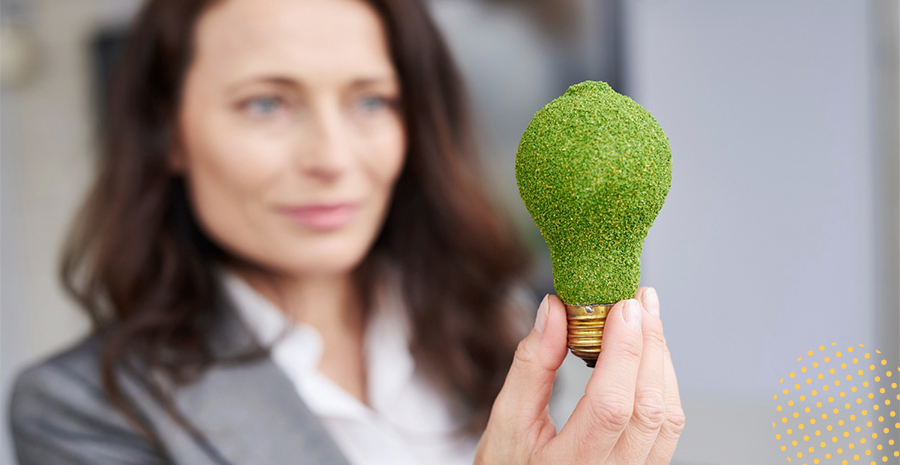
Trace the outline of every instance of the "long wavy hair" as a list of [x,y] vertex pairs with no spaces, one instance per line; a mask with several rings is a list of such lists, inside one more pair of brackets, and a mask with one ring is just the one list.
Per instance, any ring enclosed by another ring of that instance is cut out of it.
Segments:
[[[212,364],[223,361],[210,349],[209,330],[217,316],[215,303],[219,295],[213,266],[235,259],[200,230],[186,194],[185,180],[171,172],[166,158],[174,143],[176,118],[185,74],[191,61],[195,24],[206,8],[220,0],[149,0],[136,18],[112,76],[108,90],[97,178],[68,239],[60,271],[65,286],[91,317],[94,330],[104,338],[100,377],[109,399],[142,433],[153,436],[130,407],[113,374],[133,356],[170,378],[176,387],[190,382]],[[408,137],[408,152],[382,231],[355,274],[362,295],[370,295],[376,280],[370,264],[384,256],[398,265],[403,278],[403,294],[414,333],[410,348],[417,362],[448,395],[455,395],[471,408],[465,432],[481,432],[510,365],[519,336],[507,292],[523,281],[530,263],[522,246],[489,200],[480,179],[463,87],[450,53],[420,0],[365,0],[379,13],[388,37],[391,58],[400,78],[403,117]],[[146,373],[137,373],[175,419],[190,429],[164,389]],[[265,348],[240,354],[245,361],[266,355]]]

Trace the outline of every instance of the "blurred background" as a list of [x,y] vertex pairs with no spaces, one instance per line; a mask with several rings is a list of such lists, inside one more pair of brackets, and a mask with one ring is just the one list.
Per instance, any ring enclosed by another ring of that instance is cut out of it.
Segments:
[[[662,314],[688,421],[673,463],[679,465],[783,463],[770,423],[776,420],[773,394],[804,352],[834,342],[840,347],[862,343],[881,350],[893,366],[900,366],[900,81],[898,77],[900,9],[896,0],[769,0],[739,1],[651,0],[431,0],[430,5],[465,74],[476,110],[485,169],[495,199],[512,218],[539,258],[533,281],[535,298],[552,291],[551,269],[545,245],[517,195],[513,166],[518,140],[535,111],[580,80],[605,80],[652,112],[670,138],[674,167],[671,193],[644,246],[642,284],[657,287],[662,303]],[[92,176],[98,101],[107,69],[139,0],[4,0],[0,5],[2,81],[0,100],[0,369],[3,427],[0,462],[13,463],[6,422],[8,388],[17,370],[73,342],[87,331],[87,320],[61,292],[56,271],[61,242]],[[590,371],[570,355],[561,373],[550,412],[562,426],[580,396]]]

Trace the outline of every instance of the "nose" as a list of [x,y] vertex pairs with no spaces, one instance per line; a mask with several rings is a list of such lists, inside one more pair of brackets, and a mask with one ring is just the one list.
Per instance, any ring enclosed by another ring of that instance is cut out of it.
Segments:
[[332,181],[340,176],[350,167],[353,157],[351,146],[351,135],[338,104],[324,103],[317,106],[308,131],[303,131],[299,145],[297,152],[297,164],[300,170],[304,175],[320,179],[324,181]]

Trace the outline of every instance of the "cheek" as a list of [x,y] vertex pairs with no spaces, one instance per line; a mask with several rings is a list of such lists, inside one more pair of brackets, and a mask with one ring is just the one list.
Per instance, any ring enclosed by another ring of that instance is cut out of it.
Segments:
[[357,173],[352,184],[366,187],[360,190],[355,189],[365,200],[366,207],[353,226],[344,231],[343,237],[345,241],[340,250],[354,261],[362,260],[381,231],[390,207],[394,187],[406,161],[407,140],[402,126],[398,123],[388,127],[381,127],[376,135],[360,138],[360,143],[357,147],[358,164]]
[[398,122],[388,130],[383,131],[371,141],[370,145],[366,151],[370,155],[365,158],[364,169],[373,187],[384,197],[388,197],[406,161],[407,138],[403,125]]
[[253,248],[252,243],[260,241],[260,222],[266,220],[263,205],[270,188],[284,171],[286,157],[278,155],[286,151],[271,140],[247,137],[212,118],[203,121],[197,120],[185,127],[186,141],[186,172],[193,209],[201,226],[216,242],[240,255],[245,255]]
[[191,148],[191,155],[188,168],[194,193],[208,203],[225,203],[224,199],[220,201],[215,200],[216,195],[225,195],[231,202],[236,197],[246,200],[263,194],[266,186],[271,184],[283,167],[283,163],[276,157],[270,155],[274,150],[251,143],[245,143],[236,137],[219,137],[196,144]]

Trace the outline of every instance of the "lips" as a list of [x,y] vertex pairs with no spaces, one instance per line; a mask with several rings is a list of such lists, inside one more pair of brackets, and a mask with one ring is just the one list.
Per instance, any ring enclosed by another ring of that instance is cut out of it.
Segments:
[[320,231],[325,231],[337,229],[342,227],[351,221],[358,208],[357,204],[353,203],[338,203],[334,204],[312,204],[294,207],[289,207],[281,208],[280,211],[292,220],[309,229]]

